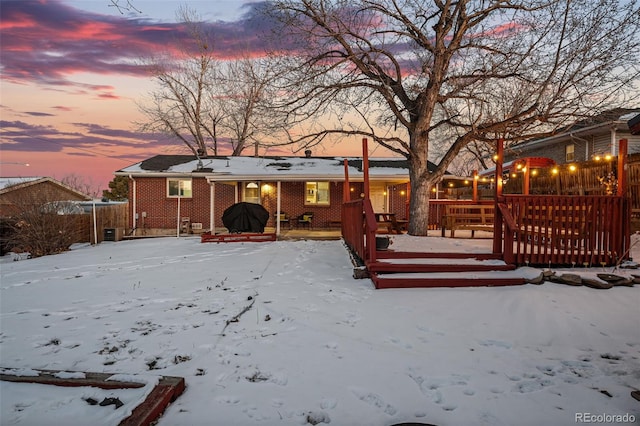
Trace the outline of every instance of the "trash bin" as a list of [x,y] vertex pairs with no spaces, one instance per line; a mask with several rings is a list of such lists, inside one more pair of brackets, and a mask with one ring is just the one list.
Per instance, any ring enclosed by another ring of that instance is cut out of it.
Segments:
[[116,229],[114,228],[104,228],[103,240],[106,241],[116,241]]

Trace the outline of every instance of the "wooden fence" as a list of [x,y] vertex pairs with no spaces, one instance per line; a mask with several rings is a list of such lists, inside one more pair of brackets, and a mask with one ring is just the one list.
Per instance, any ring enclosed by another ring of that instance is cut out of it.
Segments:
[[613,196],[543,196],[505,195],[497,203],[503,217],[504,234],[503,241],[504,260],[508,263],[539,266],[560,265],[568,265],[583,267],[614,265],[624,258],[628,258],[630,245],[628,216],[630,203],[625,197]]
[[[607,195],[607,186],[600,182],[600,178],[616,172],[617,159],[614,157],[609,160],[590,161],[574,163],[575,168],[571,168],[568,164],[559,166],[536,169],[536,174],[530,178],[530,195]],[[632,154],[627,156],[627,194],[631,201],[632,214],[640,219],[640,154]],[[510,175],[503,188],[503,194],[522,194],[524,181],[522,173],[515,173],[515,177]],[[472,199],[472,190],[469,186],[450,190],[449,199]],[[494,189],[484,186],[480,183],[479,191],[480,199],[494,199]]]
[[[128,203],[120,203],[112,205],[102,206],[96,208],[96,223],[97,237],[98,244],[104,240],[104,229],[115,229],[117,233],[124,233],[129,225],[128,215],[129,215]],[[95,242],[93,216],[92,211],[87,214],[81,215],[81,228],[79,234],[79,242]]]

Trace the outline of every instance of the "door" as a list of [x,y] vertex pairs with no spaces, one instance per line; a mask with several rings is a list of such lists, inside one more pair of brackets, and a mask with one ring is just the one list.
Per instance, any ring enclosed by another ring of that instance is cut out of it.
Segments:
[[387,194],[386,190],[387,188],[385,183],[375,183],[371,182],[370,185],[370,198],[372,206],[374,212],[382,213],[388,211],[387,206]]

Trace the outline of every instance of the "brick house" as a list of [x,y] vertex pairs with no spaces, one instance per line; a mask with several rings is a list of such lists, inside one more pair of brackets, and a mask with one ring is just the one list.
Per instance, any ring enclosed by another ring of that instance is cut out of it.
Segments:
[[16,213],[16,202],[45,203],[55,201],[67,201],[71,202],[92,200],[90,196],[77,191],[70,187],[54,179],[47,177],[4,177],[0,179],[0,218],[7,218]]
[[527,157],[543,157],[552,159],[558,164],[587,161],[600,156],[610,155],[617,156],[618,152],[618,140],[627,138],[629,154],[640,153],[640,135],[632,135],[628,124],[640,115],[640,109],[631,109],[617,108],[580,121],[552,136],[544,138],[527,141],[512,145],[505,151],[505,162]]
[[[226,208],[238,202],[249,202],[261,204],[271,214],[267,226],[279,229],[276,213],[286,213],[295,227],[297,217],[307,212],[313,213],[313,228],[333,227],[340,218],[343,198],[344,159],[348,160],[348,169],[350,185],[350,198],[360,197],[363,192],[362,158],[326,157],[225,157],[221,156],[198,159],[191,155],[158,155],[118,171],[114,175],[129,177],[130,228],[134,235],[147,235],[208,230],[223,231],[222,214]],[[406,218],[408,171],[406,159],[370,159],[370,199],[375,211],[395,213],[398,219]]]

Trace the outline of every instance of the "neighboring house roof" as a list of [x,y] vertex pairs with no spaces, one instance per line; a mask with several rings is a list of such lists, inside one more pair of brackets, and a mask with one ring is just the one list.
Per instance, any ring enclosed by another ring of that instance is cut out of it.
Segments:
[[87,200],[91,200],[91,196],[80,192],[54,179],[47,177],[0,177],[0,195],[6,194],[11,192],[16,191],[44,183],[49,183],[60,188],[60,189],[73,195],[77,198]]
[[622,131],[629,131],[629,121],[640,114],[640,109],[636,109],[616,108],[579,121],[558,131],[556,134],[548,137],[521,142],[510,146],[511,150],[525,149],[535,147],[539,148],[573,136],[583,136],[606,133],[610,132],[613,127]]
[[632,134],[636,135],[640,134],[640,113],[638,113],[629,119],[627,123]]
[[[211,181],[266,180],[298,181],[315,179],[332,180],[344,180],[344,160],[347,159],[349,180],[363,180],[362,159],[354,157],[294,157],[272,156],[267,157],[223,156],[203,158],[200,162],[194,155],[158,155],[118,171],[114,174],[121,176],[149,177],[154,176],[203,176]],[[376,158],[369,160],[369,174],[371,180],[397,180],[406,181],[408,177],[408,163],[406,159],[392,158]],[[429,162],[429,168],[432,172],[436,166]]]

